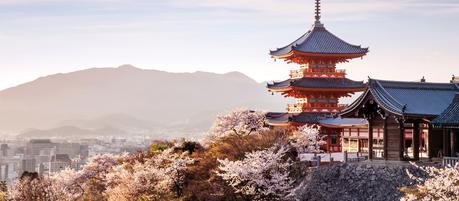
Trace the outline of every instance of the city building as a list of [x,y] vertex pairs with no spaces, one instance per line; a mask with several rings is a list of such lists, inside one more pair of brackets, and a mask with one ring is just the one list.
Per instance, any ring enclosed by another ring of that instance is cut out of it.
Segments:
[[26,155],[35,156],[41,155],[40,154],[40,152],[45,149],[55,149],[57,145],[55,145],[57,144],[50,141],[52,140],[48,139],[31,139],[26,145]]
[[63,170],[67,168],[70,168],[72,164],[72,162],[68,154],[56,154],[52,156],[50,161],[49,162],[49,174],[52,174]]
[[1,157],[7,157],[8,155],[8,151],[9,149],[8,144],[1,144],[0,147],[0,151]]
[[24,172],[36,172],[36,163],[37,165],[35,158],[24,158],[23,160],[22,158],[21,169],[20,174],[22,174]]

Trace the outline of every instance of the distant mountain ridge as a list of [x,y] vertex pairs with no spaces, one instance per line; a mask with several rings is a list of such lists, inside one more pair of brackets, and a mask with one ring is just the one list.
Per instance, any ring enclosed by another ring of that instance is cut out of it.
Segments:
[[63,74],[50,75],[15,87],[0,91],[0,130],[19,131],[31,128],[42,129],[51,129],[64,126],[74,126],[83,129],[97,129],[109,127],[131,133],[147,134],[180,132],[185,134],[189,133],[203,132],[209,128],[216,114],[239,107],[262,110],[282,110],[284,106],[282,98],[278,96],[272,96],[266,91],[265,84],[257,82],[242,73],[236,72],[221,74],[203,72],[187,73],[172,73],[155,70],[144,70],[128,65],[124,65],[117,68],[94,68]]

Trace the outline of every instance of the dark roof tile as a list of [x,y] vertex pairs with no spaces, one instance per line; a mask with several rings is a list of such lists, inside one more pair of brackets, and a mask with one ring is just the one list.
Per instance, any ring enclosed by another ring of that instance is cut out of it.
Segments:
[[448,106],[454,98],[455,94],[459,90],[454,84],[446,83],[409,82],[389,81],[369,79],[369,89],[371,93],[376,100],[382,107],[391,112],[402,115],[429,116],[436,116],[441,114]]
[[279,56],[287,54],[294,50],[306,53],[334,54],[364,54],[368,53],[368,48],[361,48],[361,46],[352,45],[344,41],[328,31],[322,26],[318,26],[314,25],[312,29],[298,39],[292,43],[282,48],[269,52],[273,56]]
[[454,99],[454,100],[448,107],[444,112],[431,122],[434,126],[450,127],[454,127],[458,128],[459,126],[459,93],[457,93]]
[[271,112],[273,113],[269,113],[266,115],[269,123],[272,124],[279,124],[292,122],[304,124],[317,124],[321,122],[319,121],[333,117],[329,114],[325,113],[275,113]]
[[345,78],[301,78],[299,79],[290,79],[280,82],[275,82],[272,84],[268,84],[268,88],[271,89],[282,89],[290,87],[314,88],[320,89],[329,88],[346,89],[353,88],[351,89],[358,88],[364,88],[366,87],[364,83],[362,82],[355,81]]

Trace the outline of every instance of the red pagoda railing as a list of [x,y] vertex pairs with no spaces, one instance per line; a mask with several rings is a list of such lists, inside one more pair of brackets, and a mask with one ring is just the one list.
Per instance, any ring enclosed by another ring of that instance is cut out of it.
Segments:
[[308,68],[304,68],[296,70],[291,70],[290,75],[291,78],[294,79],[306,77],[318,77],[337,78],[344,78],[346,74],[346,71],[342,69],[330,69],[326,70],[324,69],[319,70]]
[[306,103],[304,104],[288,104],[288,108],[287,109],[289,113],[293,113],[312,112],[328,112],[335,113],[340,111],[347,107],[347,105],[341,104],[336,105],[330,104],[326,104],[319,106],[313,106],[310,104]]

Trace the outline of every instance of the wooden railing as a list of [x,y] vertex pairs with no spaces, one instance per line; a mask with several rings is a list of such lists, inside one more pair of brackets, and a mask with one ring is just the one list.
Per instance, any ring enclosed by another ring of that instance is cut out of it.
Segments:
[[455,167],[457,163],[458,165],[459,161],[459,157],[443,157],[443,161],[442,163],[443,167]]
[[329,71],[321,70],[314,70],[310,68],[303,68],[305,69],[291,70],[290,73],[290,77],[293,79],[305,77],[326,77],[337,78],[341,78],[346,76],[346,71],[343,69],[330,69]]
[[311,112],[338,112],[344,109],[348,105],[340,105],[342,104],[337,105],[329,104],[329,105],[314,107],[307,103],[302,103],[304,104],[288,104],[287,110],[291,113]]

